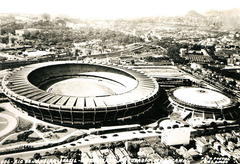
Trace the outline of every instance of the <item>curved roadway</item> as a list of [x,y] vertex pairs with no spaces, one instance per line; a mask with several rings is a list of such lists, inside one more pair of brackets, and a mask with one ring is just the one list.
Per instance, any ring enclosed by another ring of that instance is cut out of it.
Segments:
[[14,129],[15,129],[18,124],[18,121],[15,117],[8,114],[6,114],[0,113],[0,119],[1,117],[7,120],[5,121],[7,122],[3,121],[5,122],[0,122],[0,127],[1,126],[2,126],[1,124],[7,124],[7,126],[3,129],[0,131],[0,137],[1,137],[9,133]]

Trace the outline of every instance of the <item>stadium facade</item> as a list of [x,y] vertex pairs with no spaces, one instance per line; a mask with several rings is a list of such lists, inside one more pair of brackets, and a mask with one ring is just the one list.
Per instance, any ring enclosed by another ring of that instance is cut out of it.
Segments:
[[[44,121],[67,126],[100,126],[106,124],[113,124],[130,120],[137,120],[153,109],[153,105],[160,96],[159,85],[154,79],[139,71],[127,68],[122,66],[102,64],[93,64],[74,62],[54,62],[40,63],[18,68],[8,75],[4,77],[2,84],[4,93],[10,100],[15,107],[31,116]],[[112,86],[113,93],[99,93],[96,95],[84,95],[80,93],[76,95],[52,92],[51,87],[55,84],[61,81],[73,78],[79,78],[95,80],[96,83],[105,82],[102,84],[108,84]],[[121,89],[115,89],[119,87]]]
[[168,92],[170,102],[174,108],[174,110],[181,113],[181,117],[184,117],[192,119],[196,118],[200,118],[202,120],[208,119],[217,120],[235,120],[239,118],[239,113],[238,108],[239,104],[236,98],[233,97],[221,92],[214,90],[204,88],[192,87],[179,87],[177,88],[171,89],[169,93]]

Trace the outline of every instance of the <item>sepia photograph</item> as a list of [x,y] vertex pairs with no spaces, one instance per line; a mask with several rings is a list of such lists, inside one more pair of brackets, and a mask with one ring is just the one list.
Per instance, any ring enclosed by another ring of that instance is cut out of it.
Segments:
[[89,0],[70,0],[66,1],[56,0],[9,0],[0,2],[0,164],[161,164],[194,164],[213,163],[240,164],[240,28],[240,3],[236,0],[221,1],[217,0]]

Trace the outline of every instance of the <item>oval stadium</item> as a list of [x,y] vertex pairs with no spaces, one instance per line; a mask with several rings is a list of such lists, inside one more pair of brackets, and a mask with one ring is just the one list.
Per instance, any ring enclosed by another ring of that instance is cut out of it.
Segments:
[[182,116],[187,115],[191,118],[211,119],[216,120],[234,120],[239,117],[238,107],[239,105],[237,99],[218,91],[204,88],[192,87],[179,87],[172,89],[169,93],[169,99],[175,110],[181,113],[182,111]]
[[75,62],[65,62],[53,62],[41,63],[30,65],[16,69],[4,78],[2,83],[3,87],[3,91],[8,97],[15,107],[31,116],[44,121],[67,126],[89,126],[87,127],[97,126],[119,124],[119,122],[124,122],[128,120],[137,120],[152,110],[154,102],[158,99],[160,94],[157,82],[152,78],[139,71],[127,68],[122,66],[102,64],[101,65]]

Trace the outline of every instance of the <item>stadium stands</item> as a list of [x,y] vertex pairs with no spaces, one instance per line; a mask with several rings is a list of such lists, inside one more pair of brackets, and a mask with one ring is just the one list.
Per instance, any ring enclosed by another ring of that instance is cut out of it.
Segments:
[[[158,98],[160,96],[159,87],[156,80],[140,72],[120,66],[112,65],[101,65],[71,62],[48,62],[25,66],[15,71],[3,78],[3,90],[15,106],[26,112],[31,116],[39,119],[58,124],[69,125],[93,126],[97,125],[101,125],[107,122],[115,123],[121,120],[136,119],[152,109],[152,105]],[[57,82],[67,79],[75,78],[77,77],[81,78],[100,79],[116,84],[115,88],[121,85],[121,89],[110,95],[83,96],[79,95],[58,94],[46,91],[48,87]]]

